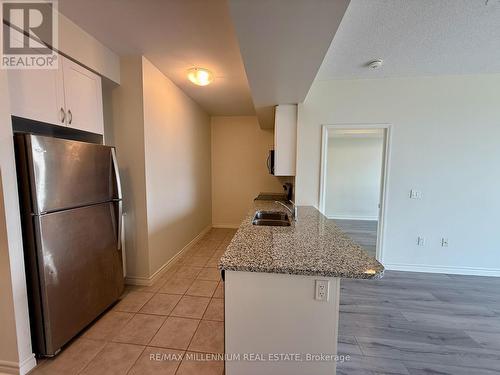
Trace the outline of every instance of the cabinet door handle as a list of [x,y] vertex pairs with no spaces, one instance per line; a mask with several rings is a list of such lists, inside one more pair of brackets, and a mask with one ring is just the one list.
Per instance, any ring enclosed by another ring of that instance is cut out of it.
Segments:
[[71,110],[68,110],[69,124],[72,124],[72,114]]
[[62,123],[64,123],[66,118],[66,114],[63,108],[61,106],[60,111],[61,124]]

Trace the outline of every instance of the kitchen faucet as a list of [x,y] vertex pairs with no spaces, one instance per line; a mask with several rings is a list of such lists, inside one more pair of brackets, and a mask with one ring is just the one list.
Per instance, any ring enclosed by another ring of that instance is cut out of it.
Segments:
[[280,201],[274,201],[274,202],[279,204],[286,208],[290,213],[293,220],[296,221],[297,221],[297,207],[293,201],[289,200],[288,202],[292,205],[292,208],[289,207],[284,203]]

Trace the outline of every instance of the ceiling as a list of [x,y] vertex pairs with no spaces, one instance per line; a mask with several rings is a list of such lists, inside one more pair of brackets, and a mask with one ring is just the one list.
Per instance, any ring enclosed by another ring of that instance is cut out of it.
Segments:
[[350,0],[275,0],[269,1],[247,0],[228,0],[248,78],[254,103],[261,127],[265,128],[274,127],[274,106],[278,104],[292,104],[302,102],[305,98],[348,6]]
[[[199,104],[211,115],[253,115],[255,112],[237,40],[225,0],[66,0],[59,0],[59,10],[66,16],[98,40],[121,56],[142,54],[147,58],[188,95]],[[186,70],[196,65],[214,71],[215,79],[211,85],[203,87],[196,86],[187,80]]]
[[[147,58],[211,115],[258,115],[261,127],[273,127],[275,104],[302,103],[315,76],[317,80],[455,74],[500,73],[500,0],[351,0],[309,0],[59,0],[59,9],[63,14],[121,56],[142,54]],[[187,80],[186,70],[195,65],[210,69],[215,75],[215,83],[204,87],[195,86]],[[365,64],[376,58],[384,59],[383,67],[376,70],[368,69]]]
[[[356,78],[376,78],[406,76],[494,73],[500,73],[500,0],[352,0],[317,75],[317,80]],[[378,58],[384,59],[384,66],[376,71],[365,67],[368,61]]]

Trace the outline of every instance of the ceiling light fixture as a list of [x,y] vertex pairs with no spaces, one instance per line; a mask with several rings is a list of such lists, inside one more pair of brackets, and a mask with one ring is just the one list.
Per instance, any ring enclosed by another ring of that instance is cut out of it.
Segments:
[[205,86],[213,82],[214,77],[213,76],[212,72],[211,72],[207,69],[197,67],[193,67],[193,68],[188,69],[187,74],[188,79],[194,84],[201,86]]
[[378,59],[370,61],[367,65],[368,68],[375,70],[375,69],[379,69],[383,64],[383,60],[381,59]]

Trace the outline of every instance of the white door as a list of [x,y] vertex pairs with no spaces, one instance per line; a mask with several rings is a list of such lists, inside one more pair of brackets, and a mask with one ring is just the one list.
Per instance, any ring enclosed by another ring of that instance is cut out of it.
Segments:
[[64,80],[65,105],[67,117],[67,125],[71,127],[99,134],[103,134],[103,115],[102,98],[101,79],[98,75],[75,63],[63,57],[62,61]]
[[62,81],[62,68],[55,70],[44,69],[24,70],[8,70],[8,78],[11,106],[11,113],[15,116],[21,117],[63,126],[65,125],[64,96]]

